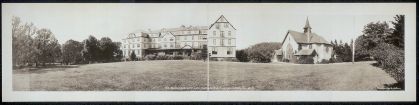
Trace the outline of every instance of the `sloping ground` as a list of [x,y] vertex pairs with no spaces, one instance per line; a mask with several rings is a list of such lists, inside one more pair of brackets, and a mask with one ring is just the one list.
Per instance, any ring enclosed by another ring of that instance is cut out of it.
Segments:
[[[24,90],[41,91],[45,90],[50,91],[104,91],[108,90],[119,91],[159,91],[186,90],[203,91],[207,90],[207,62],[182,60],[180,61],[148,61],[126,62],[91,64],[68,67],[60,67],[46,68],[28,71],[15,70],[13,74],[13,89],[19,91]],[[395,83],[395,81],[379,68],[370,65],[370,62],[333,64],[305,65],[278,63],[261,64],[251,63],[227,62],[211,62],[209,72],[211,90],[374,90],[378,87],[382,87],[385,84]]]
[[212,62],[210,65],[210,84],[213,90],[336,90],[340,91],[351,90],[376,90],[376,88],[381,87],[385,84],[395,83],[396,81],[379,68],[375,67],[370,64],[373,62],[358,62],[354,64],[350,63],[324,64],[318,64],[314,65],[310,64],[298,64],[276,63],[264,64],[246,63],[224,62]]

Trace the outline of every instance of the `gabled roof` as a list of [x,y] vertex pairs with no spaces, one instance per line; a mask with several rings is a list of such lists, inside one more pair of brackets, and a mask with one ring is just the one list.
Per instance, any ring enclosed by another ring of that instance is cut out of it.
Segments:
[[229,23],[232,28],[233,26],[234,31],[235,30],[237,29],[222,15],[212,24],[211,25],[208,29],[210,29],[214,24],[219,23]]
[[310,42],[307,42],[307,37],[304,33],[296,32],[298,31],[288,30],[287,36],[285,37],[283,42],[284,42],[286,37],[289,35],[291,35],[297,43],[320,43],[329,44],[329,42],[324,39],[324,38],[320,36],[315,33],[310,33]]
[[166,35],[170,35],[174,36],[172,32],[162,32],[160,36],[161,37],[165,37]]
[[317,52],[313,49],[303,49],[301,50],[294,55],[311,55],[316,53]]

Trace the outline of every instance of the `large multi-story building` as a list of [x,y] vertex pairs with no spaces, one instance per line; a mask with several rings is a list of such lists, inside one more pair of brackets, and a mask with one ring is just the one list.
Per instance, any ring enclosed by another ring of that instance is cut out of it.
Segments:
[[[131,53],[135,53],[136,56],[140,58],[150,54],[165,55],[184,55],[189,56],[193,53],[200,53],[208,44],[207,48],[212,57],[218,58],[235,57],[235,28],[226,20],[224,16],[222,16],[216,20],[210,27],[206,26],[185,26],[183,25],[177,28],[165,28],[157,30],[152,30],[142,31],[134,33],[129,34],[127,38],[122,39],[121,49],[125,58],[129,58]],[[207,34],[210,33],[210,35]]]

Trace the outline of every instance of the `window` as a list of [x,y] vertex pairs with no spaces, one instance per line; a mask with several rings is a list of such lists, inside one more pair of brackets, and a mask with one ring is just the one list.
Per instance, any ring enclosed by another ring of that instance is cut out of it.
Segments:
[[213,39],[213,45],[216,45],[216,39]]
[[222,37],[224,37],[224,31],[220,31],[221,38]]
[[170,45],[171,49],[173,47],[173,43],[171,43]]
[[227,55],[231,55],[232,53],[232,48],[228,48],[227,53]]
[[231,39],[228,39],[228,44],[231,45]]
[[213,31],[213,36],[216,36],[216,31]]
[[231,36],[231,31],[228,31],[228,35]]
[[214,47],[213,46],[212,54],[215,55],[217,54],[217,49]]
[[228,28],[228,23],[225,23],[224,26],[226,28]]
[[220,29],[220,24],[216,24],[216,29]]
[[139,44],[137,44],[137,47],[141,47],[141,45]]
[[171,38],[170,41],[173,41],[173,38]]
[[224,46],[224,39],[220,40],[220,45],[223,46]]
[[310,43],[309,48],[310,49],[312,49],[312,45]]
[[164,44],[165,49],[167,46],[167,44]]

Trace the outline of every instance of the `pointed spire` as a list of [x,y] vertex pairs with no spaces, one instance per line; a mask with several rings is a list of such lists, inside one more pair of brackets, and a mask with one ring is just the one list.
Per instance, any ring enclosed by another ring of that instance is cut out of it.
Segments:
[[304,33],[311,33],[311,29],[312,29],[309,23],[308,17],[307,16],[306,23],[303,29],[304,29]]
[[309,28],[311,29],[311,27],[309,23],[308,17],[307,16],[305,27],[304,25],[304,29]]

